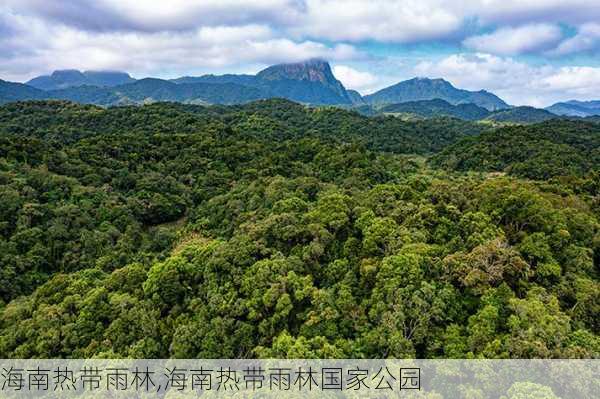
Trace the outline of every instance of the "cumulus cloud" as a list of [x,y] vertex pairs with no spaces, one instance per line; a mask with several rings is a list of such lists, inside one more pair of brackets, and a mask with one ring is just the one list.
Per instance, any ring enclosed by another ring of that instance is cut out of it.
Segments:
[[411,0],[399,1],[377,0],[366,1],[356,0],[307,0],[306,12],[302,17],[300,25],[291,27],[291,31],[297,35],[306,35],[314,37],[322,37],[332,40],[346,40],[350,41],[373,40],[396,42],[409,42],[442,37],[459,29],[462,24],[462,17],[444,6],[445,2],[441,0]]
[[558,56],[595,50],[600,48],[600,24],[594,23],[590,23],[588,24],[584,24],[578,31],[576,35],[562,42],[557,48],[550,52],[550,55]]
[[475,15],[482,24],[498,24],[515,25],[527,23],[564,23],[576,25],[594,21],[600,19],[600,8],[595,0],[465,0],[464,8],[468,14]]
[[83,30],[98,31],[138,31],[145,32],[194,30],[202,26],[208,26],[266,24],[279,31],[294,35],[295,39],[304,38],[350,41],[374,40],[405,43],[433,39],[446,38],[450,35],[460,36],[466,21],[474,21],[483,26],[503,25],[514,26],[526,23],[565,23],[578,26],[586,22],[590,23],[600,18],[600,8],[591,0],[467,0],[452,2],[441,0],[256,0],[250,1],[243,0],[63,0],[59,2],[43,0],[3,0],[4,7],[16,13],[34,16]]
[[0,39],[0,52],[8,56],[0,66],[0,74],[4,79],[25,80],[35,75],[65,68],[90,69],[122,69],[134,72],[138,76],[156,74],[167,68],[171,75],[204,68],[210,69],[252,64],[262,66],[279,62],[296,61],[317,57],[338,61],[364,58],[364,54],[351,45],[342,43],[331,45],[309,40],[296,41],[278,36],[269,26],[253,24],[240,26],[207,26],[183,32],[163,31],[155,32],[121,31],[94,32],[60,24],[48,24],[45,20],[35,17],[10,14],[3,14],[5,28],[14,32]]
[[568,93],[579,98],[597,99],[600,91],[600,68],[594,67],[569,66],[559,68],[547,76],[543,77],[537,83],[541,88]]
[[487,52],[502,55],[514,55],[531,52],[537,52],[547,50],[553,47],[559,42],[562,37],[561,29],[557,26],[549,24],[531,24],[514,28],[510,27],[501,28],[492,33],[470,37],[463,41],[464,46],[471,49],[482,52]]
[[590,100],[597,99],[600,88],[600,68],[594,67],[567,66],[559,67],[549,65],[539,66],[532,66],[509,57],[502,57],[489,54],[478,53],[476,54],[457,54],[449,56],[436,62],[425,61],[417,64],[414,69],[414,73],[420,76],[443,77],[459,87],[474,90],[485,88],[499,95],[508,102],[515,105],[523,105],[546,106],[559,101],[564,101],[576,98],[583,100]]
[[200,26],[239,25],[262,23],[284,24],[292,22],[305,8],[303,0],[254,0],[250,2],[243,0],[144,0],[62,0],[58,2],[43,0],[2,0],[6,7],[18,13],[35,16],[58,23],[75,27],[79,29],[95,31],[122,30],[153,32],[167,30],[178,31],[195,29]]
[[378,80],[375,76],[368,72],[360,71],[345,65],[335,65],[333,68],[334,75],[343,83],[346,88],[357,90],[363,93],[371,92],[378,84]]
[[166,30],[176,31],[196,29],[200,26],[267,24],[300,38],[321,38],[346,41],[379,40],[406,42],[443,36],[460,28],[464,16],[456,9],[449,9],[444,0],[407,0],[402,2],[389,0],[275,0],[187,0],[62,0],[58,2],[43,0],[4,0],[5,6],[15,12],[35,16],[82,30],[99,31],[112,30],[154,32]]

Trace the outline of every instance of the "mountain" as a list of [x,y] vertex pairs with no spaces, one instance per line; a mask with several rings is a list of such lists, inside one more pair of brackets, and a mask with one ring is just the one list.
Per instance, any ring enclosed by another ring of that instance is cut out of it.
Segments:
[[352,102],[353,105],[361,106],[362,105],[366,105],[366,103],[364,99],[360,93],[358,91],[354,90],[346,90],[348,96]]
[[600,101],[582,101],[572,100],[565,102],[560,102],[546,108],[546,110],[558,115],[581,117],[586,117],[591,116],[600,115]]
[[253,86],[260,86],[259,79],[254,75],[238,74],[233,74],[217,75],[209,74],[197,77],[186,76],[169,80],[172,82],[179,84],[186,83],[184,84],[201,83],[211,83],[215,84],[224,83],[233,83],[242,85]]
[[318,59],[314,59],[303,62],[283,64],[271,66],[259,72],[256,76],[261,87],[268,90],[273,97],[281,97],[303,103],[336,105],[334,104],[352,104],[352,100],[341,82],[335,78],[328,62]]
[[487,110],[492,111],[509,108],[509,105],[495,95],[484,90],[474,92],[455,88],[452,84],[442,79],[416,78],[401,82],[364,97],[367,102],[376,106],[416,101],[439,99],[444,100],[453,105],[472,103]]
[[188,83],[178,84],[163,80],[147,78],[143,79],[131,84],[120,86],[115,88],[119,94],[136,103],[147,102],[165,101],[188,102],[216,104],[231,104],[244,103],[259,99],[266,98],[266,94],[255,88],[233,83]]
[[131,83],[110,88],[103,88],[88,86],[75,87],[67,89],[46,92],[51,98],[68,100],[83,103],[88,103],[106,106],[115,105],[139,104],[162,101],[208,104],[234,104],[247,102],[267,97],[264,93],[255,88],[232,83],[217,84],[213,83],[186,83],[178,84],[166,80],[150,78],[145,78]]
[[[279,97],[302,103],[321,105],[350,105],[361,97],[358,93],[350,95],[341,83],[334,76],[328,63],[321,60],[310,60],[305,62],[275,65],[267,68],[255,75],[206,75],[198,77],[188,76],[170,80],[148,78],[110,87],[92,87],[93,85],[84,82],[85,73],[73,71],[59,75],[61,84],[54,78],[55,86],[63,86],[68,83],[73,86],[55,90],[48,90],[49,97],[104,105],[138,104],[147,102],[166,101],[225,104],[243,103],[259,99]],[[49,83],[43,87],[52,87]]]
[[473,121],[482,119],[490,115],[490,111],[474,104],[463,104],[453,105],[446,101],[441,99],[434,99],[432,100],[414,101],[396,104],[391,104],[383,107],[378,111],[388,114],[411,114],[426,118],[445,116],[455,117],[460,119]]
[[447,116],[470,121],[487,121],[503,123],[526,124],[537,123],[560,117],[545,110],[531,107],[515,107],[491,112],[484,108],[473,104],[463,104],[453,105],[441,99],[431,100],[415,101],[388,105],[378,108],[379,113],[388,114],[402,114],[408,116],[415,116],[423,118],[430,118],[443,116]]
[[[254,75],[242,74],[187,76],[169,80],[150,78],[135,80],[126,72],[62,70],[30,80],[27,85],[3,82],[0,101],[5,102],[29,99],[61,99],[104,106],[135,104],[163,101],[204,104],[240,104],[260,99],[283,98],[300,103],[314,105],[332,105],[355,109],[360,113],[371,115],[378,113],[405,113],[427,118],[437,116],[450,116],[466,120],[478,120],[489,117],[492,121],[522,123],[537,122],[555,117],[552,113],[530,108],[513,109],[494,94],[486,91],[471,91],[459,89],[443,79],[416,78],[398,83],[365,97],[353,90],[347,90],[334,75],[330,66],[326,61],[317,58],[302,62],[272,65]],[[600,102],[583,102],[571,101],[555,105],[586,110],[576,114],[581,116],[600,115]],[[485,112],[495,112],[509,109],[508,113],[488,115]]]
[[201,83],[224,84],[229,83],[252,87],[260,91],[263,98],[279,97],[302,103],[325,105],[348,105],[360,100],[360,94],[355,92],[351,94],[346,90],[340,81],[335,78],[329,64],[325,61],[318,59],[314,59],[303,62],[272,65],[255,75],[238,75],[234,74],[218,75],[205,75],[197,77],[188,76],[170,80],[178,84],[192,84]]
[[111,87],[133,82],[136,80],[127,73],[118,71],[85,71],[84,74],[88,79],[90,85],[94,85],[104,87]]
[[486,120],[496,122],[526,124],[543,122],[552,119],[557,119],[559,116],[546,110],[536,108],[527,106],[522,106],[494,112],[484,119]]
[[318,83],[328,88],[342,97],[347,97],[346,90],[339,80],[335,78],[328,62],[318,59],[314,59],[303,62],[280,64],[271,66],[259,72],[256,76],[260,80],[273,82],[278,81],[298,81]]
[[4,89],[7,93],[0,95],[0,101],[6,102],[30,99],[60,99],[81,103],[105,106],[141,104],[151,102],[166,101],[187,103],[210,104],[237,104],[270,97],[269,92],[256,87],[249,86],[233,83],[182,83],[178,84],[171,81],[152,78],[146,78],[130,83],[112,87],[102,87],[87,85],[70,87],[62,89],[42,91],[27,85],[7,82]]
[[130,75],[124,72],[112,71],[87,71],[83,72],[76,70],[58,70],[49,75],[40,76],[30,80],[26,84],[41,90],[58,90],[73,87],[85,86],[112,87],[136,81]]
[[19,83],[9,82],[0,79],[0,104],[18,101],[22,100],[41,99],[47,98],[47,93],[27,85]]
[[86,85],[67,88],[65,89],[44,91],[48,98],[67,100],[82,104],[94,104],[103,106],[120,105],[125,105],[129,103],[126,101],[122,101],[121,97],[110,88],[91,86]]

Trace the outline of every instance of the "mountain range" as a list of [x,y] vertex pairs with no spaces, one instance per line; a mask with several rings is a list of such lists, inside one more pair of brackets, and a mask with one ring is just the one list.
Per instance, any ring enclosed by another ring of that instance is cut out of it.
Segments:
[[418,118],[451,117],[469,121],[484,121],[502,123],[536,123],[560,117],[546,110],[525,106],[513,107],[505,108],[494,111],[489,110],[471,103],[463,103],[454,105],[444,100],[438,99],[432,100],[412,101],[387,105],[378,109],[379,113],[402,116],[411,119]]
[[511,107],[495,95],[484,90],[475,92],[455,88],[452,84],[442,79],[416,78],[401,82],[383,89],[365,97],[366,102],[376,106],[387,104],[401,103],[425,100],[442,99],[453,105],[464,104],[474,104],[490,111],[509,108]]
[[87,71],[83,72],[76,70],[60,70],[54,72],[50,75],[39,76],[28,81],[26,84],[41,90],[55,90],[64,89],[77,86],[85,86],[112,87],[134,82],[135,80],[128,73],[116,71]]
[[398,115],[405,115],[409,117],[414,117],[429,118],[443,116],[453,117],[465,120],[479,120],[485,118],[491,114],[491,111],[471,103],[454,105],[442,99],[437,98],[431,100],[411,101],[386,105],[380,108],[379,112],[386,114]]
[[105,106],[141,104],[160,101],[167,101],[198,104],[239,104],[266,98],[284,98],[300,103],[314,105],[330,105],[351,108],[368,115],[383,114],[407,114],[422,118],[447,116],[468,120],[486,120],[498,122],[536,122],[559,116],[576,117],[589,117],[600,115],[600,101],[581,102],[573,101],[558,103],[544,110],[528,107],[513,107],[494,94],[484,90],[470,91],[457,88],[443,79],[416,78],[400,82],[364,97],[356,91],[346,89],[334,75],[328,62],[318,59],[302,62],[273,65],[253,75],[241,74],[186,76],[169,80],[152,78],[134,79],[127,72],[111,71],[86,71],[68,70],[56,71],[51,74],[34,78],[24,84],[0,80],[0,104],[22,100],[59,99]]
[[580,101],[572,100],[572,101],[557,103],[545,109],[551,112],[558,115],[581,117],[585,117],[600,116],[600,101]]

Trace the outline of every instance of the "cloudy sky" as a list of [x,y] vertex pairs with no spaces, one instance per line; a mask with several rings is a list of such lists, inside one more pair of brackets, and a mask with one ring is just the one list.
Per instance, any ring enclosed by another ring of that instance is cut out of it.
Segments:
[[367,93],[414,76],[441,77],[462,88],[491,90],[513,104],[542,106],[568,99],[600,99],[600,0],[247,0],[0,0],[0,79],[23,81],[56,69],[125,70],[137,78],[151,76],[167,78],[208,73],[254,73],[270,64],[320,57],[330,61],[338,78],[348,87]]

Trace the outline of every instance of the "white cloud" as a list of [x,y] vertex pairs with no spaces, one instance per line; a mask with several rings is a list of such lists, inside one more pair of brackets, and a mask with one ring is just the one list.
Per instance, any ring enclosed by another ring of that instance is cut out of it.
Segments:
[[359,71],[348,66],[342,65],[335,65],[333,68],[334,75],[343,83],[346,88],[357,90],[362,93],[371,92],[378,82],[377,78],[375,76],[368,72]]
[[600,48],[600,24],[595,23],[583,24],[575,36],[564,41],[554,50],[549,53],[552,55],[558,56],[563,55],[577,53],[593,50]]
[[37,0],[2,0],[5,6],[19,13],[36,16],[81,29],[94,31],[115,30],[126,30],[152,32],[168,30],[176,31],[193,30],[201,26],[240,25],[263,23],[284,24],[292,22],[304,9],[303,1],[294,0],[255,0],[251,1],[241,0],[92,0],[63,0],[59,1]]
[[351,41],[374,40],[397,42],[409,42],[442,37],[455,31],[462,26],[462,16],[455,13],[444,6],[444,0],[407,0],[399,1],[377,0],[364,1],[360,0],[307,0],[306,12],[298,25],[291,28],[291,31],[297,35],[307,35],[313,37],[322,37],[331,40],[346,40]]
[[374,40],[405,43],[441,38],[460,38],[466,21],[475,21],[482,26],[512,26],[535,23],[550,24],[565,23],[577,26],[600,19],[600,8],[595,0],[464,0],[458,1],[436,0],[182,0],[63,0],[59,1],[37,0],[2,0],[3,6],[19,14],[36,16],[50,21],[89,31],[134,31],[151,32],[193,30],[207,26],[222,26],[267,25],[285,34],[292,34],[297,39],[356,41]]
[[417,76],[441,77],[456,83],[459,87],[474,90],[485,88],[496,90],[522,84],[522,81],[525,76],[531,75],[532,71],[528,65],[518,62],[511,58],[505,58],[483,53],[475,54],[455,54],[436,61],[424,61],[419,63],[415,66],[414,71]]
[[[437,39],[460,40],[465,26],[473,23],[478,27],[510,27],[526,25],[533,25],[529,30],[525,29],[518,33],[533,33],[537,43],[544,38],[550,42],[556,40],[559,32],[555,26],[562,23],[577,26],[600,19],[600,8],[595,0],[464,0],[458,1],[432,0],[306,0],[306,8],[289,21],[297,21],[289,27],[290,32],[300,36],[320,37],[332,40],[360,41],[369,40],[402,43],[411,43]],[[527,50],[527,46],[522,40],[514,53]]]
[[531,52],[537,52],[549,49],[557,44],[562,37],[561,29],[557,26],[549,24],[532,24],[514,28],[510,27],[501,28],[489,34],[481,35],[470,37],[463,41],[463,45],[467,48],[482,52],[486,52],[503,55],[514,55]]
[[271,23],[284,25],[293,22],[303,12],[304,6],[302,1],[294,0],[255,0],[251,1],[243,0],[151,0],[141,1],[103,0],[109,8],[119,15],[125,15],[132,26],[152,30],[162,29],[179,30],[183,28],[194,28],[201,25],[245,24],[250,23]]
[[406,42],[439,37],[459,29],[464,18],[459,9],[450,9],[444,0],[261,0],[144,0],[63,0],[56,2],[45,0],[2,0],[5,6],[18,13],[35,16],[84,30],[97,31],[117,30],[147,32],[193,30],[201,26],[267,24],[280,31],[295,35],[295,39],[310,38],[348,41],[377,40]]
[[463,4],[466,14],[475,15],[482,24],[499,24],[516,25],[526,23],[564,23],[576,25],[597,20],[600,16],[600,9],[596,0],[464,0]]
[[438,38],[459,37],[466,21],[478,21],[482,26],[498,25],[549,24],[566,23],[579,26],[600,19],[600,8],[595,0],[473,0],[450,1],[446,0],[199,0],[66,0],[57,1],[38,0],[3,0],[4,7],[22,15],[31,15],[84,30],[97,31],[137,31],[148,32],[194,30],[205,26],[221,26],[268,25],[278,31],[296,35],[296,40],[305,38],[350,41],[376,40],[394,42],[414,42]]
[[575,98],[583,100],[590,100],[597,99],[600,91],[600,68],[575,66],[556,67],[548,65],[542,66],[532,66],[511,58],[479,53],[480,54],[458,54],[449,56],[436,62],[420,62],[414,69],[414,74],[420,76],[443,77],[450,81],[458,87],[473,90],[485,88],[493,92],[512,104],[519,105],[546,106],[559,101],[565,101]]
[[0,65],[0,76],[5,79],[24,81],[36,75],[63,68],[92,69],[122,69],[132,72],[137,76],[159,74],[167,68],[170,75],[181,73],[193,73],[198,70],[250,65],[265,66],[272,63],[302,60],[317,57],[338,61],[365,58],[354,46],[342,43],[329,46],[319,42],[308,40],[296,41],[278,36],[271,28],[265,25],[223,26],[207,26],[187,31],[135,32],[122,32],[118,31],[98,32],[87,31],[60,24],[50,24],[40,18],[10,14],[3,14],[4,24],[13,34],[0,38],[0,52],[8,55]]
[[557,91],[569,93],[579,98],[597,99],[600,92],[600,68],[594,67],[569,66],[567,67],[562,67],[556,70],[551,74],[540,79],[538,83],[542,88]]

